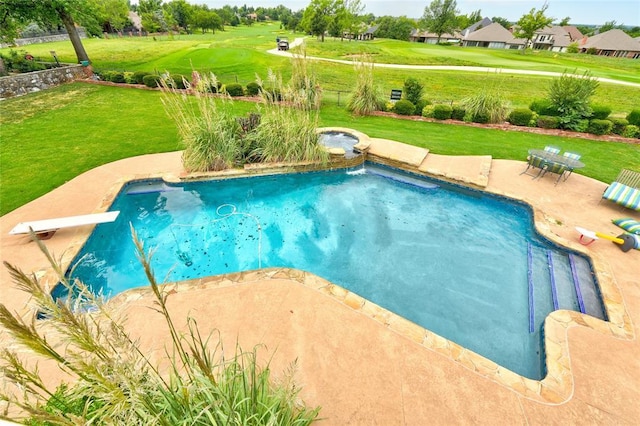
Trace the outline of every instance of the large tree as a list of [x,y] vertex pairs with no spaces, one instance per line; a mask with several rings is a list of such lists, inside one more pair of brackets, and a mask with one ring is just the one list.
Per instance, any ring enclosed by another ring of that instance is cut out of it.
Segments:
[[546,2],[539,11],[532,7],[529,13],[522,16],[516,24],[516,28],[513,35],[518,38],[522,38],[526,40],[523,52],[524,53],[529,45],[534,36],[536,31],[548,26],[553,22],[554,18],[548,17],[544,14],[549,6]]
[[324,41],[324,35],[333,19],[335,19],[335,15],[338,8],[342,8],[343,4],[342,0],[312,0],[305,10],[301,24],[302,28],[306,31],[321,38],[321,41]]
[[35,22],[46,27],[58,26],[61,22],[67,32],[76,54],[78,61],[90,61],[85,50],[75,25],[77,19],[80,23],[84,19],[95,19],[86,0],[0,0],[0,38],[4,41],[12,42],[17,36],[19,28],[31,22]]
[[455,0],[433,0],[429,6],[424,8],[424,13],[422,17],[421,23],[427,30],[436,34],[439,42],[443,33],[451,33],[455,30],[457,23],[457,15],[459,12],[456,8],[457,5]]

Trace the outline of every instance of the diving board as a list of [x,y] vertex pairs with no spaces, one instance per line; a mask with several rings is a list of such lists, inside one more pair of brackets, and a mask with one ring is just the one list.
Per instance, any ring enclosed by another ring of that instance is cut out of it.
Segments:
[[119,211],[74,216],[26,222],[21,222],[14,227],[9,233],[9,235],[28,234],[31,228],[39,238],[44,239],[50,238],[58,229],[63,228],[114,222],[119,214]]

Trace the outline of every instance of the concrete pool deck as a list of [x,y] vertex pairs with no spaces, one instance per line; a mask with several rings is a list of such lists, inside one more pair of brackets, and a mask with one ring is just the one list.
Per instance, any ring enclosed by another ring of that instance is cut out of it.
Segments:
[[[567,181],[556,185],[553,176],[535,180],[521,173],[526,165],[521,161],[493,160],[489,157],[456,157],[440,156],[391,141],[372,139],[369,154],[382,160],[391,160],[430,174],[527,201],[536,210],[536,225],[542,233],[591,254],[603,268],[598,276],[620,290],[614,314],[622,317],[618,335],[606,322],[589,319],[578,321],[566,320],[565,334],[556,336],[567,348],[549,348],[570,365],[570,377],[562,382],[567,387],[559,395],[541,385],[536,389],[520,389],[509,374],[489,376],[485,372],[494,366],[467,364],[453,349],[419,342],[415,328],[363,308],[367,304],[310,276],[292,270],[247,273],[191,283],[170,296],[169,305],[177,323],[190,313],[204,330],[218,329],[227,348],[238,341],[245,350],[263,342],[266,355],[274,354],[271,367],[276,374],[286,369],[290,362],[297,360],[296,382],[303,388],[300,395],[309,406],[322,405],[321,416],[326,424],[562,424],[570,423],[635,424],[640,416],[640,352],[635,327],[640,321],[640,251],[621,252],[614,244],[602,239],[587,247],[578,246],[576,226],[612,235],[623,233],[610,220],[619,217],[632,217],[640,221],[640,214],[599,199],[607,184],[574,173]],[[117,184],[137,177],[183,175],[179,152],[136,157],[111,163],[87,172],[42,197],[0,218],[1,259],[39,275],[48,270],[47,262],[27,236],[7,236],[9,230],[19,222],[83,214],[104,210]],[[151,351],[161,354],[165,333],[148,308],[150,298],[138,292],[119,298],[126,301],[129,329]],[[91,227],[60,229],[45,245],[59,257],[87,236]],[[12,285],[7,269],[0,271],[0,302],[21,311],[28,299]],[[557,312],[558,319],[563,320],[566,314]],[[57,371],[47,371],[53,378]]]

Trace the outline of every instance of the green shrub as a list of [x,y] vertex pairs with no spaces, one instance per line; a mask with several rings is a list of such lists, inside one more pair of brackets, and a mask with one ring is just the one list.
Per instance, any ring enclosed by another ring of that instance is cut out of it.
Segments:
[[558,117],[552,116],[548,116],[540,115],[538,118],[537,123],[537,127],[548,129],[555,129],[559,128],[560,124],[560,120]]
[[133,73],[133,77],[132,77],[135,83],[133,84],[144,84],[143,78],[146,76],[151,74],[151,73],[144,71],[136,71]]
[[233,97],[237,97],[245,95],[244,94],[243,86],[237,83],[232,83],[230,84],[225,85],[225,89],[226,93]]
[[133,72],[124,72],[124,74],[125,82],[128,84],[136,84],[136,82],[133,75]]
[[404,85],[404,99],[409,100],[415,107],[422,98],[423,92],[423,86],[416,78],[410,77],[405,80]]
[[464,107],[460,105],[453,105],[452,110],[452,115],[451,117],[452,119],[461,121],[464,120],[465,115],[466,111]]
[[0,58],[4,63],[5,71],[8,72],[27,73],[46,69],[46,66],[34,60],[33,56],[28,55],[26,51],[23,50],[19,51],[10,50],[7,55],[0,54]]
[[[463,100],[466,111],[466,116],[470,117],[472,121],[480,123],[499,123],[504,122],[507,116],[509,108],[509,104],[497,90],[491,91],[484,91]],[[482,121],[476,121],[477,118]]]
[[579,46],[577,42],[573,42],[572,44],[571,42],[567,48],[567,53],[578,53],[579,51]]
[[590,71],[585,71],[581,77],[564,72],[560,78],[553,79],[548,89],[548,98],[552,104],[560,112],[560,127],[565,129],[575,130],[578,120],[591,117],[592,111],[590,104],[590,98],[594,95],[599,83],[595,77],[592,77]]
[[110,81],[114,83],[124,83],[126,82],[124,74],[124,72],[117,71],[113,71],[110,76]]
[[511,112],[508,117],[508,122],[514,125],[521,126],[527,126],[532,118],[534,113],[530,109],[522,108],[520,109],[516,109]]
[[622,136],[627,138],[631,138],[640,137],[640,127],[635,125],[630,124],[625,127],[625,128],[621,135]]
[[587,132],[597,135],[603,135],[610,134],[613,126],[612,122],[608,120],[594,119],[590,120]]
[[169,81],[170,87],[181,90],[186,89],[187,86],[189,82],[188,78],[186,76],[179,74],[171,74],[170,77]]
[[110,70],[106,70],[104,71],[100,71],[96,73],[102,81],[111,81],[111,77],[114,72],[115,71]]
[[147,75],[143,77],[143,81],[144,85],[151,88],[155,88],[160,87],[162,79],[162,77],[158,75],[152,75]]
[[623,118],[612,118],[609,120],[613,122],[612,133],[614,134],[621,135],[624,131],[626,126],[629,125],[629,121]]
[[596,55],[597,53],[597,49],[595,47],[591,47],[586,50],[586,52],[587,54],[592,55]]
[[394,112],[400,115],[413,115],[415,110],[415,105],[411,102],[410,101],[405,99],[400,99],[402,100],[397,101],[395,105],[394,106]]
[[486,124],[491,122],[491,118],[488,112],[479,112],[471,116],[471,121],[475,123]]
[[592,105],[591,107],[592,113],[591,118],[594,119],[599,119],[603,120],[608,118],[607,117],[611,114],[612,109],[610,107],[602,105]]
[[589,119],[580,119],[575,122],[575,125],[573,130],[577,132],[587,132],[589,127],[590,122]]
[[423,109],[421,114],[423,117],[430,118],[434,118],[434,112],[435,106],[433,105],[426,105]]
[[439,104],[434,106],[433,115],[434,119],[443,120],[451,119],[452,109],[450,105],[442,104]]
[[416,115],[420,115],[422,112],[425,106],[433,104],[428,100],[424,99],[420,99],[415,105],[415,113]]
[[626,117],[626,118],[630,125],[640,126],[640,109],[633,109]]
[[248,96],[255,96],[259,95],[260,91],[260,85],[256,82],[249,82],[246,87],[246,91]]
[[560,114],[556,107],[554,107],[550,100],[546,99],[539,99],[531,102],[529,106],[530,110],[537,113],[538,115],[551,116],[559,116]]
[[532,116],[528,124],[526,125],[529,127],[537,127],[537,121],[539,117],[539,114],[533,111]]

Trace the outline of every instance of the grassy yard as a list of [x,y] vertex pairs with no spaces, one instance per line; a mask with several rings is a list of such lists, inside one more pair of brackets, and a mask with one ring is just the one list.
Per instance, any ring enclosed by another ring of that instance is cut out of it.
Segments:
[[[187,75],[193,70],[215,73],[222,82],[239,82],[244,85],[255,80],[256,74],[264,78],[269,69],[282,73],[285,80],[290,76],[290,61],[286,58],[267,54],[266,50],[274,48],[276,37],[285,35],[292,39],[301,34],[288,34],[279,28],[277,22],[243,27],[229,27],[223,32],[190,35],[99,39],[86,39],[84,43],[96,70],[110,70],[162,72],[166,70]],[[376,62],[408,64],[465,65],[556,71],[589,69],[597,76],[640,82],[640,61],[584,55],[555,54],[548,52],[536,52],[525,55],[507,50],[438,46],[389,40],[375,40],[371,42],[342,42],[328,39],[324,44],[310,37],[306,43],[307,55],[345,59],[353,58],[367,52],[371,54]],[[513,107],[527,107],[533,99],[544,97],[551,80],[547,77],[500,73],[443,71],[413,71],[393,69],[376,69],[375,78],[384,93],[390,93],[391,89],[400,88],[407,77],[413,76],[425,85],[425,97],[436,102],[458,101],[487,87],[498,88],[504,97],[510,101]],[[623,116],[638,106],[637,101],[640,97],[640,88],[601,83],[592,102],[611,106],[614,116]],[[317,62],[313,68],[328,96],[337,96],[338,91],[349,92],[354,85],[356,76],[352,66]],[[70,42],[58,42],[25,47],[33,55],[51,59],[50,50],[55,50],[62,61],[76,62]]]
[[[0,122],[2,129],[0,180],[0,213],[4,214],[44,194],[81,173],[102,164],[135,155],[178,150],[182,148],[177,136],[175,124],[165,115],[158,91],[152,91],[74,83],[42,92],[3,101]],[[586,166],[580,173],[607,182],[611,181],[623,167],[636,167],[640,162],[640,150],[637,145],[588,141],[575,138],[563,138],[434,123],[419,122],[383,117],[353,117],[344,110],[344,102],[340,105],[329,99],[321,109],[321,125],[351,127],[375,137],[387,138],[428,148],[436,154],[479,154],[508,159],[524,160],[527,148],[540,148],[547,144],[559,145],[565,150],[582,153]],[[256,108],[256,104],[248,102],[234,102],[234,109],[238,116]]]

